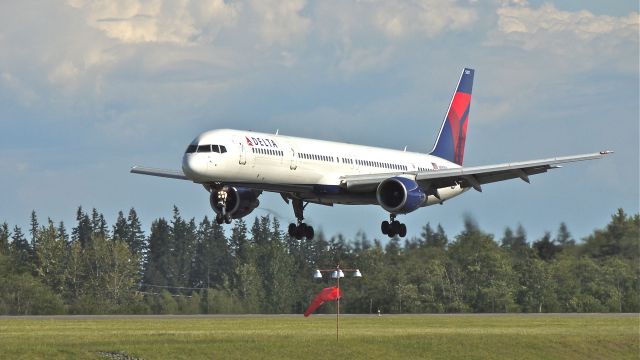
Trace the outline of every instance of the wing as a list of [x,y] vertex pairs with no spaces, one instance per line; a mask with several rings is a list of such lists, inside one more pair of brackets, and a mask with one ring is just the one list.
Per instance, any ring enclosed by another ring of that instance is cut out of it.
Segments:
[[132,173],[161,177],[177,179],[186,180],[191,180],[186,177],[182,171],[178,170],[163,169],[137,166],[135,166],[129,171]]
[[[278,184],[258,183],[247,183],[241,182],[225,181],[224,184],[232,186],[238,186],[245,187],[257,190],[279,193],[309,193],[313,191],[313,185]],[[176,179],[185,180],[190,180],[182,171],[178,170],[165,169],[137,166],[133,166],[130,171],[131,173]]]
[[[611,151],[603,151],[595,153],[561,157],[510,163],[499,164],[493,165],[461,168],[423,172],[415,172],[409,173],[426,192],[437,196],[437,188],[459,185],[465,188],[471,187],[478,191],[482,191],[481,185],[516,178],[529,182],[529,176],[545,172],[550,169],[559,168],[559,164],[571,162],[598,159],[613,152]],[[345,176],[341,177],[341,186],[351,191],[358,192],[363,192],[375,190],[380,182],[390,177],[398,175],[407,175],[407,173],[384,173],[378,174]]]

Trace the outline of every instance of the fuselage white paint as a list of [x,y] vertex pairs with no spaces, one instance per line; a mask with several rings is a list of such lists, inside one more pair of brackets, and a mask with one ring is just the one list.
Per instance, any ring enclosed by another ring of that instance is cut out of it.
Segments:
[[[460,166],[441,158],[426,154],[344,143],[238,130],[220,129],[204,132],[193,140],[192,145],[222,145],[226,147],[226,153],[206,152],[185,153],[182,165],[183,172],[188,178],[197,183],[207,184],[214,183],[300,185],[341,186],[341,177],[347,175],[386,174],[414,179],[416,172],[460,168]],[[319,202],[329,204],[371,204],[375,203],[372,197],[357,198],[352,196],[329,195],[316,198]],[[440,199],[430,194],[424,206],[437,204],[461,194],[468,189],[457,186],[438,189]],[[306,158],[311,154],[316,158]]]

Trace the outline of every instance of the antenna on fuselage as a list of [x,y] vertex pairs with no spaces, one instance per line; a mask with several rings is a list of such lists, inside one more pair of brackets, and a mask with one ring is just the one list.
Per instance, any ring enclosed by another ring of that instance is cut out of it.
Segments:
[[279,133],[279,129],[277,129],[275,135],[278,135]]
[[407,146],[405,146],[403,151],[406,152],[407,148]]

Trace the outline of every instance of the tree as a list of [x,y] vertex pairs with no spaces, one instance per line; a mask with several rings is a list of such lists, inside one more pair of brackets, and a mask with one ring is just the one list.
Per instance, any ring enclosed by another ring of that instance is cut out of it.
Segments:
[[0,227],[0,255],[9,255],[10,247],[9,241],[10,235],[9,227],[7,223],[5,221]]
[[57,229],[58,235],[67,246],[69,243],[69,237],[65,226],[63,221],[60,221]]
[[175,258],[172,256],[174,249],[173,240],[171,234],[171,228],[164,218],[156,219],[152,224],[149,239],[149,251],[145,265],[144,278],[144,285],[175,286],[174,282],[176,270]]
[[509,260],[493,240],[492,235],[482,232],[473,219],[465,218],[465,230],[456,237],[455,241],[449,246],[451,258],[460,273],[463,290],[463,298],[473,311],[482,312],[505,312],[510,311],[513,304],[513,286],[515,281]]
[[597,230],[585,239],[583,249],[583,253],[595,258],[602,258],[612,256],[621,256],[628,259],[637,261],[640,257],[640,213],[633,216],[628,216],[622,209],[618,209],[617,213],[612,216],[611,221],[604,230]]
[[125,238],[125,241],[129,246],[132,252],[142,260],[145,258],[147,251],[147,244],[145,238],[144,232],[142,228],[141,222],[134,208],[130,208],[127,218],[127,238]]
[[24,272],[32,270],[32,260],[31,262],[32,249],[24,236],[20,227],[15,226],[11,237],[12,241],[10,246],[12,257],[14,261],[14,265],[17,272]]
[[540,259],[545,260],[543,261],[548,261],[552,260],[561,249],[560,247],[556,245],[554,240],[551,240],[551,236],[549,232],[545,232],[544,236],[538,241],[534,242],[533,247],[536,251],[536,253]]
[[222,289],[234,270],[233,265],[233,261],[225,235],[222,226],[216,222],[210,222],[206,216],[199,225],[197,233],[197,240],[191,279],[191,286],[198,287],[213,287]]
[[128,240],[129,236],[129,231],[127,221],[122,211],[119,211],[114,225],[112,231],[112,241],[124,241]]
[[76,215],[77,225],[72,230],[72,242],[78,242],[81,247],[85,247],[90,240],[93,230],[91,222],[87,214],[82,211],[81,205],[77,210]]
[[43,280],[41,281],[57,294],[62,295],[65,289],[66,275],[67,266],[66,262],[67,254],[64,238],[60,236],[52,221],[49,218],[47,227],[42,226],[37,233],[37,239],[38,247],[36,250],[37,264],[37,274]]
[[173,213],[173,217],[171,225],[171,234],[174,251],[171,255],[174,255],[175,269],[174,277],[172,282],[175,286],[186,287],[190,286],[189,280],[192,273],[192,260],[195,252],[196,234],[196,227],[194,218],[188,222],[181,218],[178,208],[174,205]]
[[29,230],[31,237],[31,248],[33,253],[35,253],[37,249],[37,239],[39,227],[39,222],[38,224],[37,216],[35,210],[32,210],[30,217],[30,230]]
[[573,246],[575,245],[575,240],[572,238],[571,234],[568,229],[566,223],[562,222],[561,221],[557,234],[555,241],[562,247]]
[[60,298],[35,278],[29,272],[15,272],[14,266],[6,255],[0,255],[0,289],[4,289],[0,293],[0,314],[11,315],[33,315],[56,314],[62,314],[64,310],[63,303]]

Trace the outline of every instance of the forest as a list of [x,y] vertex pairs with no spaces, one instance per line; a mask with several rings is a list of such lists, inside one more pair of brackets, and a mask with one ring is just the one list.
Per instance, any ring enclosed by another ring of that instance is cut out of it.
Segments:
[[[297,240],[288,236],[276,217],[258,216],[252,221],[236,220],[228,232],[206,216],[200,221],[183,218],[178,208],[174,207],[171,217],[155,219],[146,232],[135,210],[119,213],[114,224],[107,224],[104,215],[95,209],[87,213],[81,207],[77,209],[76,222],[69,232],[63,222],[41,221],[35,211],[31,214],[29,230],[3,223],[0,227],[0,315],[73,314],[262,314],[302,313],[318,291],[334,284],[334,279],[313,280],[313,273],[316,268],[358,268],[364,277],[342,279],[341,313],[386,313],[609,312],[640,312],[640,214],[630,215],[619,209],[612,215],[609,224],[582,239],[574,239],[565,223],[560,223],[555,233],[546,233],[540,239],[529,239],[523,226],[508,227],[498,236],[486,232],[471,218],[465,218],[462,232],[451,237],[440,225],[425,224],[420,236],[404,240],[396,237],[383,242],[359,232],[353,239],[338,235],[328,238],[319,231],[313,240]],[[319,308],[320,312],[334,312],[333,304]]]

